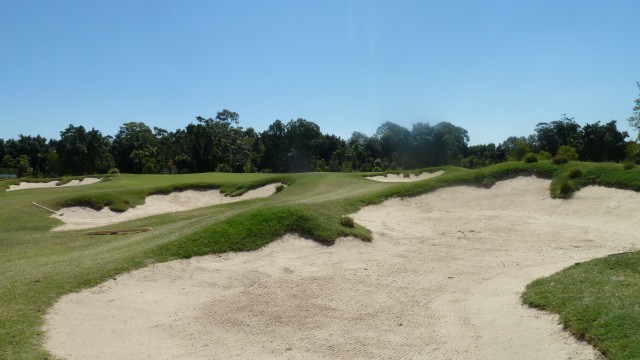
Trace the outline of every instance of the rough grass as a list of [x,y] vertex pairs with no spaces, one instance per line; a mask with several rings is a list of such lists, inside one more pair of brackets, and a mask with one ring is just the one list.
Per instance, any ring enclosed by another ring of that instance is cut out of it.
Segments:
[[[419,170],[415,172],[445,170],[444,175],[413,183],[383,183],[364,179],[361,174],[321,173],[284,175],[266,174],[116,175],[109,181],[89,186],[52,189],[39,189],[0,193],[0,328],[0,359],[40,359],[52,357],[43,349],[41,328],[44,313],[62,295],[98,284],[113,276],[156,262],[211,253],[255,250],[288,232],[295,232],[329,245],[339,236],[351,236],[370,241],[370,231],[356,224],[353,228],[341,225],[341,218],[364,206],[379,203],[392,196],[413,196],[443,187],[457,185],[486,186],[490,179],[500,180],[522,174],[531,174],[553,180],[550,190],[551,196],[560,197],[559,184],[568,181],[573,191],[590,184],[602,185],[636,190],[640,190],[640,173],[637,169],[624,170],[622,164],[594,164],[573,162],[558,166],[548,161],[540,161],[536,163],[510,162],[472,171],[453,167]],[[66,204],[85,204],[93,207],[108,206],[119,211],[141,203],[146,195],[187,188],[219,188],[227,194],[240,194],[248,189],[277,181],[287,183],[287,187],[270,198],[253,200],[134,220],[118,225],[123,229],[149,227],[151,231],[114,236],[88,235],[86,231],[50,232],[60,222],[49,217],[49,212],[31,205],[32,200],[56,210]],[[634,335],[636,324],[605,313],[624,301],[620,300],[602,308],[599,320],[588,323],[591,333],[596,334],[609,331],[607,327],[601,328],[602,318],[611,318],[615,327],[620,329],[616,334],[619,350],[605,350],[613,357],[640,342]],[[629,269],[633,264],[629,262],[609,270],[612,276],[625,276],[631,289],[640,277]],[[567,283],[552,292],[539,291],[542,297],[554,299],[576,284]],[[578,266],[586,275],[601,270],[597,264],[585,263]],[[583,176],[569,180],[569,168],[580,168]],[[563,307],[551,308],[541,301],[534,304],[562,313],[567,310]],[[576,292],[575,311],[582,311],[580,295]],[[628,303],[638,300],[638,294],[629,291]],[[601,347],[597,334],[587,339]],[[589,283],[588,288],[603,286],[599,283]],[[563,315],[563,319],[582,316]]]
[[576,336],[591,343],[610,359],[640,359],[640,252],[606,257],[575,265],[549,277],[537,280],[528,285],[522,297],[526,304],[560,314],[560,321]]

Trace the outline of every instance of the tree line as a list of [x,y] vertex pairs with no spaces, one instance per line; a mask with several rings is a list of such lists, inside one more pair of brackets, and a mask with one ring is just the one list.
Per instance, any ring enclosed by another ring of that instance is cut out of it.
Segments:
[[58,139],[46,139],[41,136],[20,135],[17,139],[0,140],[0,173],[15,173],[20,176],[56,177],[66,175],[102,174],[109,172],[168,174],[207,172],[294,172],[317,171],[380,171],[435,166],[460,163],[466,153],[469,137],[466,130],[449,123],[439,123],[433,126],[419,122],[410,130],[391,122],[383,123],[374,135],[369,136],[356,131],[346,140],[331,134],[324,134],[316,123],[301,118],[285,123],[276,119],[263,133],[239,126],[239,114],[225,109],[212,118],[196,117],[196,121],[174,131],[149,126],[142,122],[124,122],[115,136],[106,136],[96,129],[89,130],[80,125],[70,125],[61,132]]
[[[410,169],[449,165],[477,168],[509,160],[522,160],[528,153],[544,160],[560,154],[572,160],[595,161],[640,161],[640,145],[634,141],[627,141],[628,133],[618,130],[615,119],[603,124],[598,122],[581,126],[572,118],[565,115],[556,121],[538,123],[529,137],[510,137],[497,145],[493,143],[469,146],[469,133],[464,129],[445,121],[434,125],[418,122],[409,129],[392,122],[384,122],[372,136],[356,131],[346,140],[332,134],[324,134],[316,123],[300,118],[286,122],[276,120],[263,132],[239,126],[239,114],[224,108],[212,118],[198,117],[185,127],[174,131],[149,126],[142,122],[128,122],[123,124],[115,136],[103,135],[99,130],[71,124],[61,132],[59,139],[46,139],[40,136],[21,135],[16,139],[0,139],[0,173],[11,173],[19,176],[56,177],[67,175],[79,175],[113,173],[179,174],[217,171],[222,172],[296,172],[319,171],[343,172],[358,171],[365,172]],[[640,97],[628,121],[635,129],[640,129]]]

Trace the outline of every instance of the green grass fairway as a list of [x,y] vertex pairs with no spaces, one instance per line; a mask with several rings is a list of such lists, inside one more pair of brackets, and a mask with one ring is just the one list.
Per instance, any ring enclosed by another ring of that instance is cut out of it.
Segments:
[[[529,164],[507,163],[473,171],[445,166],[445,175],[414,183],[382,183],[363,178],[362,174],[322,173],[288,174],[234,174],[216,173],[185,175],[117,175],[97,184],[75,187],[0,192],[0,331],[0,359],[42,359],[51,357],[43,347],[41,327],[44,313],[62,295],[95,285],[124,272],[156,262],[205,254],[258,249],[287,232],[295,232],[327,244],[342,236],[353,236],[370,241],[370,231],[359,226],[351,227],[341,225],[341,217],[367,205],[378,203],[391,196],[411,196],[442,187],[463,184],[488,187],[497,180],[519,174],[532,174],[553,179],[551,193],[554,197],[567,197],[574,190],[589,184],[595,184],[640,190],[640,169],[624,170],[621,164],[596,164],[572,162],[562,165],[555,165],[548,161]],[[247,190],[274,182],[282,182],[288,185],[285,189],[269,198],[234,203],[135,220],[116,225],[117,229],[152,228],[148,231],[114,235],[88,235],[88,230],[51,233],[50,229],[60,224],[48,211],[33,205],[32,201],[54,209],[71,205],[90,206],[97,209],[106,206],[118,212],[142,203],[146,195],[188,188],[220,188],[225,194],[238,195]],[[624,358],[628,348],[639,348],[638,323],[627,324],[630,318],[615,312],[619,303],[622,311],[640,313],[637,304],[639,275],[637,269],[637,254],[603,260],[621,262],[616,266],[598,260],[582,264],[573,269],[586,278],[604,266],[608,272],[606,276],[624,276],[626,280],[619,284],[636,290],[621,293],[627,300],[598,305],[599,318],[611,317],[613,325],[607,323],[605,330],[613,327],[623,329],[615,336],[623,344],[606,351],[611,358]],[[525,297],[528,302],[564,314],[566,307],[553,305],[565,288],[545,288],[543,279],[530,287]],[[577,334],[590,334],[587,339],[600,347],[605,346],[600,337],[602,321],[594,321],[587,324],[588,331],[574,329]],[[591,295],[578,291],[573,297],[571,310],[594,312],[581,304],[581,297]],[[585,281],[583,288],[602,288],[601,283]],[[575,326],[571,319],[582,315],[562,316],[569,326]],[[4,190],[15,180],[0,181],[0,189]],[[581,176],[569,175],[572,168],[580,168]],[[576,285],[567,281],[566,288]],[[630,339],[622,339],[627,333]]]

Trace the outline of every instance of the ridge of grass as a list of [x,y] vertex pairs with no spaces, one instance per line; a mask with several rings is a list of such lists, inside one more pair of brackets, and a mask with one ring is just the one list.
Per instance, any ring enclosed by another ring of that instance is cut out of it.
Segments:
[[[370,230],[357,225],[352,228],[341,224],[342,217],[368,205],[377,204],[389,198],[414,196],[448,186],[465,185],[489,187],[496,181],[520,175],[532,175],[551,179],[550,196],[566,198],[583,186],[594,185],[640,190],[640,169],[625,170],[621,164],[597,164],[572,162],[558,166],[547,160],[534,163],[510,162],[475,170],[452,167],[421,169],[416,172],[444,170],[444,175],[412,183],[382,183],[362,178],[362,174],[324,173],[296,174],[224,174],[220,173],[177,175],[116,175],[109,181],[85,187],[70,187],[57,190],[39,189],[0,193],[0,333],[0,358],[15,359],[42,359],[51,357],[43,347],[41,328],[45,312],[62,295],[98,284],[118,274],[145,266],[151,263],[213,253],[256,250],[288,232],[298,233],[328,246],[340,236],[351,236],[367,241],[371,239]],[[31,205],[31,201],[36,200],[46,206],[58,208],[64,204],[83,202],[124,209],[143,201],[146,195],[188,188],[217,187],[227,194],[235,194],[273,182],[282,182],[289,185],[272,197],[135,220],[120,225],[124,227],[151,227],[152,231],[106,237],[78,231],[55,233],[47,231],[58,223],[48,213]],[[615,326],[622,329],[617,334],[620,349],[631,347],[625,341],[640,343],[632,328],[626,328],[619,317],[613,317]],[[578,318],[583,315],[568,316],[562,307],[553,308],[542,301],[532,302],[533,305],[559,312],[562,319]],[[554,288],[555,293],[541,291],[542,298],[556,299],[572,285],[568,280],[561,290]],[[602,319],[585,325],[594,333],[607,332],[599,327]],[[586,274],[600,270],[589,262],[579,266]],[[576,294],[574,308],[581,312],[581,294]],[[584,335],[587,340],[601,347],[596,337]],[[564,182],[570,185],[570,191],[564,193],[559,190]],[[581,176],[569,175],[570,169],[580,168]],[[631,261],[618,267],[623,271],[634,265]],[[640,275],[625,275],[630,279],[639,279]],[[617,350],[605,350],[614,357]],[[532,289],[541,286],[541,282],[531,285]]]
[[[212,180],[204,177],[200,179],[168,184],[158,183],[157,179],[149,184],[135,183],[124,189],[115,188],[120,184],[111,184],[107,191],[84,193],[60,199],[50,206],[58,210],[63,207],[82,206],[98,210],[107,207],[116,212],[123,212],[132,207],[143,204],[147,196],[158,194],[168,194],[175,191],[194,190],[205,190],[218,189],[225,195],[234,197],[239,196],[250,190],[272,183],[287,181],[287,175],[281,175],[253,176],[253,179],[236,182],[232,180],[238,178],[238,174],[231,174],[228,180]],[[117,183],[119,179],[123,182],[131,182],[131,175],[115,175],[113,182]]]

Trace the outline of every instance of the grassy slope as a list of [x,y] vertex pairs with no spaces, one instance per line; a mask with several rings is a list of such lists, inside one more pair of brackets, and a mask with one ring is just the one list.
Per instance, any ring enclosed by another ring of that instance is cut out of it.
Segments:
[[[247,174],[204,174],[163,176],[141,175],[119,175],[107,182],[81,187],[30,190],[0,193],[0,322],[0,358],[21,359],[41,359],[49,356],[42,347],[41,327],[45,311],[62,295],[97,284],[117,274],[155,262],[209,253],[252,250],[261,247],[286,232],[297,232],[328,244],[340,236],[351,235],[369,241],[371,232],[361,227],[349,228],[340,225],[340,217],[369,204],[378,203],[391,196],[409,196],[426,192],[441,187],[459,184],[491,184],[490,179],[499,179],[523,173],[531,173],[554,179],[551,190],[553,195],[559,196],[559,184],[566,182],[576,188],[592,183],[635,189],[640,189],[640,170],[623,171],[621,165],[572,163],[560,166],[542,162],[537,164],[507,163],[476,171],[447,167],[444,175],[426,181],[402,184],[380,183],[364,179],[358,174],[317,173],[285,175]],[[289,185],[286,189],[270,198],[229,204],[168,215],[162,215],[131,221],[118,227],[153,227],[151,232],[113,236],[90,236],[84,231],[54,233],[47,231],[58,223],[46,211],[32,205],[31,200],[55,208],[68,204],[86,204],[94,207],[109,206],[117,210],[141,203],[147,194],[192,187],[219,187],[227,193],[236,194],[249,188],[276,181],[283,181]],[[579,166],[584,174],[577,179],[567,180],[567,170]],[[590,263],[580,265],[588,274]],[[536,302],[537,306],[551,308],[543,302]],[[563,313],[564,308],[552,309]]]

